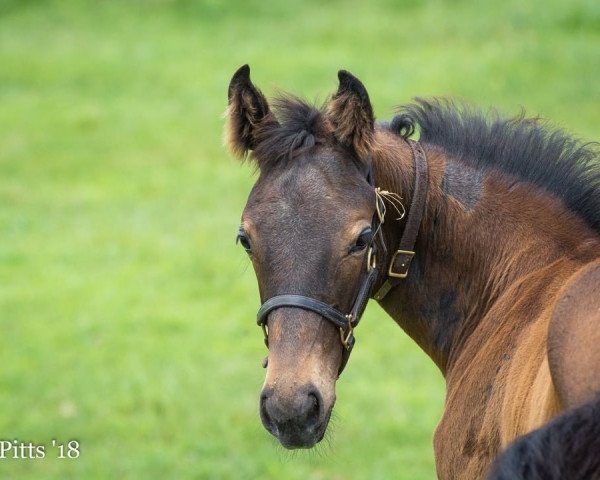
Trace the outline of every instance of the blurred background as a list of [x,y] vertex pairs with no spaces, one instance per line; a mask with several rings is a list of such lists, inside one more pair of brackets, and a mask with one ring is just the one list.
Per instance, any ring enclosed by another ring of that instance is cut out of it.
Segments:
[[[337,88],[337,69],[349,69],[367,85],[378,119],[389,119],[394,107],[416,96],[451,95],[513,115],[523,106],[529,114],[545,117],[583,139],[600,140],[600,3],[596,0],[463,1],[409,0],[388,1],[244,0],[52,1],[0,0],[0,438],[46,445],[46,458],[33,460],[0,459],[0,477],[42,479],[170,478],[179,479],[435,479],[431,438],[443,407],[444,380],[431,362],[376,305],[370,305],[358,333],[358,345],[338,386],[338,399],[329,436],[316,450],[290,453],[280,448],[259,423],[258,398],[264,375],[259,362],[267,354],[254,318],[259,302],[253,271],[242,250],[234,244],[240,214],[254,177],[252,166],[237,163],[221,143],[227,86],[232,73],[243,63],[251,64],[253,81],[269,96],[283,89],[321,103]],[[50,442],[79,441],[79,459],[59,459]]]

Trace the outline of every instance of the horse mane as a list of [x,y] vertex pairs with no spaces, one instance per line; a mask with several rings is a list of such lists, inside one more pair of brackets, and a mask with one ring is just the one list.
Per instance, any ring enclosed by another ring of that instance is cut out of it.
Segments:
[[[487,114],[465,103],[436,98],[428,100],[417,98],[415,103],[402,106],[390,124],[380,123],[383,127],[408,138],[418,126],[421,141],[438,147],[476,169],[486,171],[498,170],[533,184],[564,201],[569,208],[583,218],[596,232],[600,232],[600,160],[597,143],[583,143],[561,130],[553,128],[538,118],[526,118],[524,113],[512,118],[503,118],[493,109]],[[263,172],[286,166],[294,158],[318,145],[329,144],[333,126],[326,120],[325,105],[316,106],[292,95],[282,94],[273,100],[273,110],[277,121],[266,123],[257,133],[259,140],[252,155]]]
[[597,143],[583,143],[561,130],[552,128],[538,118],[526,118],[523,112],[517,117],[503,120],[494,109],[487,114],[468,105],[444,99],[434,99],[428,100],[417,98],[415,103],[399,107],[399,114],[392,122],[389,128],[399,134],[412,133],[411,123],[420,129],[420,141],[437,146],[476,169],[487,171],[497,170],[532,183],[563,200],[566,205],[584,219],[596,232],[600,232],[600,164]]

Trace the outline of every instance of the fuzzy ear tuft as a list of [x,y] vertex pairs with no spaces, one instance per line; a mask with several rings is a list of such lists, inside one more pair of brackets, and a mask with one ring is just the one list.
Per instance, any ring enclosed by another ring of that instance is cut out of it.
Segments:
[[226,137],[225,141],[232,153],[240,158],[244,158],[249,150],[254,149],[256,145],[257,131],[263,121],[268,117],[272,117],[267,100],[260,90],[253,85],[250,79],[250,67],[246,64],[239,68],[234,74],[230,82],[228,90],[228,108],[226,114],[229,120],[226,129]]
[[356,77],[344,70],[340,70],[338,74],[339,86],[337,91],[332,98],[327,108],[327,114],[330,121],[333,125],[336,138],[343,146],[352,148],[361,159],[366,159],[370,152],[374,134],[374,118],[373,111],[366,88]]

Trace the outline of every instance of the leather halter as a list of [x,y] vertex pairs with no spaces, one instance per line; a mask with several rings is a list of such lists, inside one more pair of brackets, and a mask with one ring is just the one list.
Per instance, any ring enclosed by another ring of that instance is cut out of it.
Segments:
[[[367,260],[367,272],[349,314],[344,314],[333,306],[311,297],[293,294],[287,294],[274,296],[264,302],[257,313],[257,324],[263,328],[265,343],[268,349],[268,331],[267,322],[269,314],[276,309],[284,307],[294,307],[314,312],[331,322],[339,329],[342,346],[342,360],[338,373],[339,377],[345,367],[355,343],[353,331],[360,321],[372,292],[373,287],[379,275],[376,262],[376,248],[374,240],[384,220],[381,214],[382,210],[378,203],[372,222],[373,239],[368,247]],[[427,191],[427,163],[425,154],[418,142],[407,140],[412,152],[415,169],[415,182],[412,201],[403,233],[398,247],[391,260],[388,271],[388,277],[373,298],[379,301],[408,274],[410,263],[414,255],[414,247],[424,210]],[[375,183],[371,164],[367,177],[369,184],[374,187]],[[377,195],[377,202],[383,201]]]
[[388,268],[388,277],[373,297],[376,301],[381,301],[388,293],[393,288],[402,282],[400,281],[407,277],[409,268],[415,253],[414,249],[420,226],[425,209],[428,185],[428,168],[426,155],[420,144],[416,141],[406,140],[410,147],[412,152],[415,171],[415,177],[412,200],[404,230],[401,237],[398,247],[393,255]]

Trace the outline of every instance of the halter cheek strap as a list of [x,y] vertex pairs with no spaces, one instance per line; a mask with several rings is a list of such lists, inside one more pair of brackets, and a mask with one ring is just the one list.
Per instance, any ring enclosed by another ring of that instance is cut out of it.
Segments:
[[375,300],[380,301],[387,295],[390,290],[400,284],[402,280],[407,277],[410,265],[415,253],[415,245],[425,209],[428,185],[428,168],[426,154],[419,143],[411,140],[406,140],[410,147],[412,152],[415,171],[415,179],[413,191],[413,195],[404,230],[397,248],[391,259],[388,270],[386,279],[382,285],[377,291],[373,297]]

